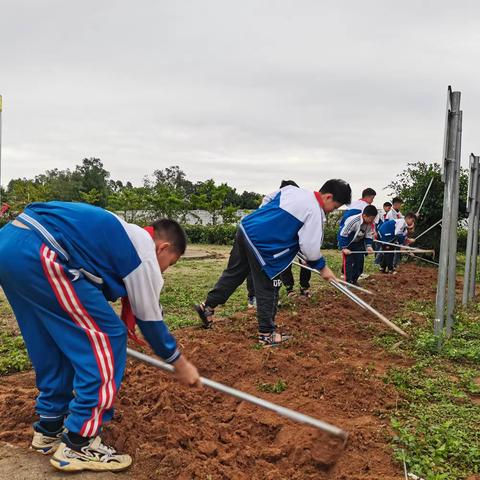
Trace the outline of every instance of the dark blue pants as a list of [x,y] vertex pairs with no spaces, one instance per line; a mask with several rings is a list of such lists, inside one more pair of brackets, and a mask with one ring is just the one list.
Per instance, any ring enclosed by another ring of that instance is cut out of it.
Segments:
[[[365,254],[357,254],[353,253],[349,255],[344,255],[344,265],[346,277],[346,281],[353,284],[357,283],[358,279],[363,272],[364,266],[364,262]],[[358,251],[364,251],[366,248],[364,240],[358,242],[352,243],[347,248],[353,252]]]
[[110,420],[113,414],[113,403],[122,380],[126,361],[126,327],[111,307],[99,289],[84,278],[72,275],[67,266],[57,258],[57,254],[41,241],[35,232],[9,224],[0,230],[0,283],[14,312],[35,371],[39,394],[36,401],[36,410],[41,419],[49,420],[66,418],[65,425],[68,430],[87,437],[96,435],[104,422]]

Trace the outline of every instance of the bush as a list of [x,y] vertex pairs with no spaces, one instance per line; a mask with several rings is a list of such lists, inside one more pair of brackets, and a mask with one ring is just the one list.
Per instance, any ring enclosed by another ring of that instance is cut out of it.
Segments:
[[211,244],[224,245],[232,245],[236,234],[237,226],[229,224],[223,225],[182,225],[186,233],[189,243]]

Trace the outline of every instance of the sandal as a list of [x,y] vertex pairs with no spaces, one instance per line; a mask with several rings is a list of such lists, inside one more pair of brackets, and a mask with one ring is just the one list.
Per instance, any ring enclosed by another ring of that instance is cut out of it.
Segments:
[[289,340],[291,336],[283,333],[275,332],[267,334],[258,333],[258,341],[262,346],[267,347],[274,347],[279,345]]
[[212,317],[214,314],[214,309],[205,305],[204,303],[199,303],[201,304],[196,304],[195,303],[194,308],[201,320],[203,328],[208,329],[212,328],[214,321],[213,323]]

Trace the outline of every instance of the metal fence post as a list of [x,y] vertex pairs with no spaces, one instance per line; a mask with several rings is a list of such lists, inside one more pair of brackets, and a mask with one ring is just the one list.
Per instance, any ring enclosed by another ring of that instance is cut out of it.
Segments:
[[457,136],[455,154],[455,163],[453,171],[454,178],[453,183],[453,190],[451,210],[451,221],[449,243],[448,276],[447,287],[447,302],[446,325],[446,333],[447,337],[451,336],[454,320],[453,316],[455,308],[455,295],[457,264],[457,248],[458,226],[459,189],[460,175],[461,154],[462,122],[463,112],[459,111],[457,130]]
[[477,182],[477,186],[476,207],[474,220],[473,225],[473,237],[472,248],[471,263],[469,297],[469,301],[473,300],[475,296],[476,292],[476,277],[477,269],[478,247],[478,238],[480,218],[480,157],[476,156],[477,161],[479,165],[478,172]]
[[456,225],[452,225],[452,220],[451,215],[453,203],[454,187],[454,171],[456,159],[456,146],[458,135],[458,124],[460,105],[460,92],[452,92],[451,87],[448,87],[447,100],[447,110],[445,140],[444,157],[443,161],[444,169],[443,173],[445,185],[444,188],[444,197],[442,219],[442,225],[439,264],[438,280],[436,302],[436,315],[434,325],[434,333],[439,339],[443,331],[445,318],[445,306],[449,252],[450,228],[456,228]]
[[468,230],[466,248],[465,264],[464,281],[462,297],[462,305],[466,306],[471,298],[470,293],[472,289],[470,284],[472,279],[471,275],[473,263],[474,247],[474,224],[478,206],[477,203],[477,198],[479,158],[472,153],[471,152],[469,160],[470,172],[467,205],[467,210],[469,214],[468,219]]

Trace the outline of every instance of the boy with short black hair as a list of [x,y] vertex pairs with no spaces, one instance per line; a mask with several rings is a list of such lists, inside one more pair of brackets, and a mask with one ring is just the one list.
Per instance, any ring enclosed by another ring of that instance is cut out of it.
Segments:
[[[178,350],[176,341],[164,323],[159,298],[163,283],[162,273],[179,259],[186,249],[186,234],[177,222],[163,219],[144,229],[128,223],[107,210],[81,203],[49,202],[31,204],[13,221],[0,230],[0,283],[14,312],[36,374],[36,382],[40,393],[36,401],[36,410],[40,420],[34,424],[33,449],[45,454],[54,453],[51,463],[55,468],[66,471],[96,470],[101,471],[116,471],[128,468],[132,461],[129,455],[118,455],[114,449],[103,444],[99,434],[104,423],[112,418],[114,400],[122,380],[126,362],[127,330],[135,328],[135,322],[156,354],[174,366],[177,378],[187,385],[199,385],[198,371]],[[130,318],[122,322],[108,302],[127,296]]]
[[392,200],[392,206],[388,213],[387,214],[386,219],[388,220],[399,219],[404,218],[403,214],[400,211],[404,202],[403,201],[400,197],[394,197]]
[[344,222],[349,216],[356,215],[362,212],[366,206],[372,204],[376,195],[376,191],[372,188],[367,188],[362,191],[362,197],[358,200],[355,201],[348,205],[343,215],[341,221],[342,226]]
[[318,192],[309,191],[292,186],[286,186],[268,196],[268,202],[260,208],[241,220],[227,266],[214,288],[208,294],[204,303],[196,305],[195,308],[205,328],[211,327],[215,307],[224,304],[251,271],[257,300],[257,317],[259,328],[258,341],[265,346],[274,346],[288,340],[288,336],[276,330],[275,319],[280,285],[279,274],[292,263],[300,250],[311,268],[319,269],[324,280],[334,279],[335,275],[327,266],[321,251],[325,215],[351,200],[351,188],[344,180],[333,179],[326,182]]
[[373,235],[374,231],[372,227],[378,212],[376,207],[372,205],[367,205],[362,212],[356,215],[350,216],[339,230],[337,235],[339,248],[341,249],[343,255],[344,269],[346,281],[353,284],[357,284],[359,277],[363,273],[365,253],[355,253],[366,251],[373,254]]
[[395,245],[389,245],[382,243],[383,256],[381,266],[381,273],[395,273],[394,253],[388,253],[389,251],[394,250],[403,245],[409,245],[414,243],[415,239],[407,237],[409,231],[413,232],[416,221],[416,217],[414,213],[410,212],[404,218],[398,219],[386,220],[379,229],[379,239],[383,242],[387,242]]

